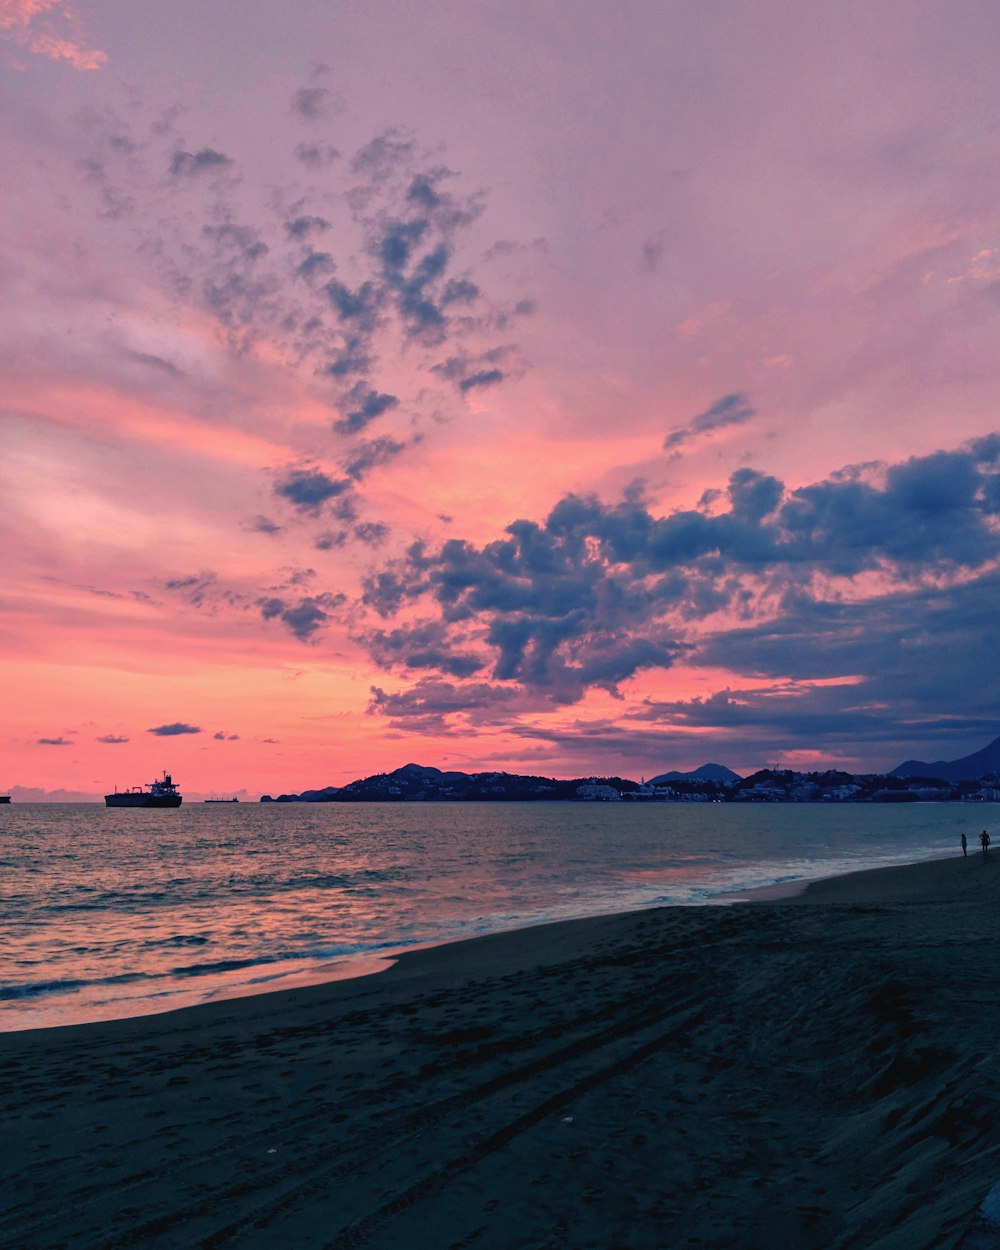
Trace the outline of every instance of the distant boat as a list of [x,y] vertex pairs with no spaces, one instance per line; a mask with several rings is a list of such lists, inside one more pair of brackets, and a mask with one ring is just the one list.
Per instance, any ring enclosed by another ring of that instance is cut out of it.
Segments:
[[0,804],[11,804],[11,795],[0,795]]
[[214,797],[203,800],[204,803],[223,803],[227,804],[232,803],[238,803],[239,801],[238,797],[225,798]]
[[172,779],[171,775],[164,772],[162,779],[151,783],[148,789],[137,787],[121,792],[116,789],[114,793],[105,795],[106,807],[130,807],[175,808],[181,805],[182,797]]

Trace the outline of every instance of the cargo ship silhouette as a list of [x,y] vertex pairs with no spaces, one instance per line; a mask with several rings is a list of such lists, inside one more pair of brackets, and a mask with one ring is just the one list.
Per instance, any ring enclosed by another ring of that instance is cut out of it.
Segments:
[[120,792],[116,789],[114,793],[105,795],[106,807],[139,807],[172,808],[179,807],[182,802],[182,797],[172,779],[171,775],[164,772],[162,779],[151,783],[148,789],[137,787]]

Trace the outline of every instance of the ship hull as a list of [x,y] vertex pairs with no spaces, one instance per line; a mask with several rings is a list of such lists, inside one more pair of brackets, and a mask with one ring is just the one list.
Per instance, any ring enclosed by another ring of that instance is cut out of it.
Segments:
[[159,796],[140,793],[116,793],[105,796],[106,806],[118,808],[176,808],[181,806],[182,797],[178,795]]

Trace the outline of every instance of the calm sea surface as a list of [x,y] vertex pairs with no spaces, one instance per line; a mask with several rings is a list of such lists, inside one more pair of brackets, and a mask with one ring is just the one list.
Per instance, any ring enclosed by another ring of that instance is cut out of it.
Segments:
[[0,806],[0,1030],[12,1030],[145,1014],[212,1000],[314,982],[373,969],[390,951],[571,917],[671,904],[703,904],[735,890],[956,853],[962,831],[974,845],[980,828],[997,828],[997,806],[939,805],[499,804],[191,804],[172,811],[109,809],[90,804]]

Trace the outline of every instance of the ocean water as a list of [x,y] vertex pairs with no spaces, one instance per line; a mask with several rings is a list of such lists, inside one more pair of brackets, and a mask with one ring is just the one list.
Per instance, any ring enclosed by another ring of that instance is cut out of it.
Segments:
[[956,853],[963,830],[974,847],[981,827],[996,828],[996,806],[950,804],[864,805],[591,804],[189,804],[174,810],[110,809],[90,804],[0,806],[0,1030],[17,1030],[131,1016],[376,970],[395,951],[554,920],[663,905],[720,902],[739,890]]

